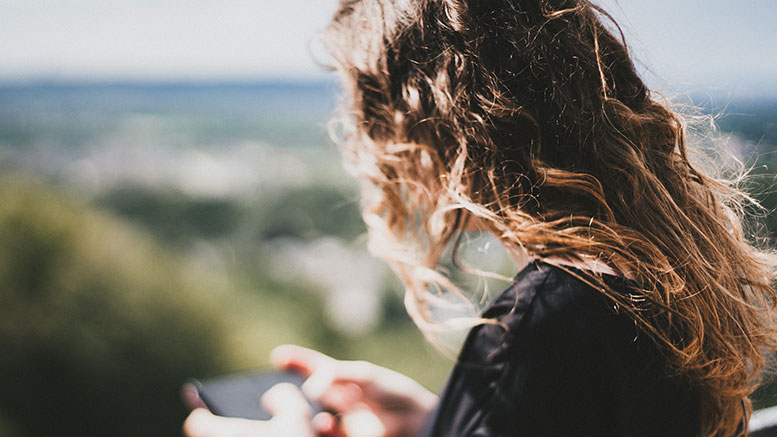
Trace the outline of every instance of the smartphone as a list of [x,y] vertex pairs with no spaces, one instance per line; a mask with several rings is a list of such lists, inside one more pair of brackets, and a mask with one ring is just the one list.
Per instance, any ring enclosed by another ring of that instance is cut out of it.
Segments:
[[[201,380],[195,379],[188,380],[182,387],[182,394],[184,401],[190,408],[205,407],[215,415],[260,420],[269,420],[272,416],[261,407],[260,399],[265,392],[278,383],[290,383],[300,387],[305,379],[297,373],[286,371],[259,371],[255,372],[242,373]],[[314,414],[322,411],[320,406],[314,402],[310,402]]]

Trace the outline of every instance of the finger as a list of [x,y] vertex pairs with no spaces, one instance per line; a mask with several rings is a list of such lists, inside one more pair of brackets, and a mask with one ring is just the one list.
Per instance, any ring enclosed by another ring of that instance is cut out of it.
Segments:
[[369,362],[363,361],[344,361],[332,360],[324,365],[320,365],[309,377],[301,387],[307,397],[324,403],[326,394],[336,386],[343,386],[354,385],[362,389],[374,384],[376,375],[374,370],[375,366]]
[[183,432],[186,437],[244,437],[262,435],[266,435],[268,431],[268,426],[266,422],[234,418],[228,418],[214,415],[207,410],[202,408],[197,408],[188,416],[183,425]]
[[[406,376],[366,361],[336,361],[332,369],[320,375],[316,371],[303,386],[303,390],[309,398],[318,400],[321,404],[326,404],[326,399],[335,388],[340,388],[339,397],[348,397],[352,401],[353,393],[358,394],[359,399],[371,405],[394,410],[401,410],[421,408],[429,409],[438,403],[438,397],[413,380]],[[343,387],[357,388],[356,391],[342,391]]]
[[317,397],[316,401],[322,405],[327,410],[338,413],[342,413],[351,410],[356,406],[363,403],[363,391],[359,386],[349,383],[347,384],[336,384],[332,385]]
[[337,424],[337,420],[335,416],[327,412],[322,412],[315,415],[312,420],[312,425],[315,432],[322,437],[345,437],[341,432],[340,434]]
[[292,384],[288,383],[281,383],[274,386],[261,397],[261,403],[263,408],[273,416],[273,420],[291,422],[309,422],[312,415],[312,410],[309,403],[298,388]]
[[360,409],[350,413],[342,415],[341,420],[344,434],[350,437],[381,437],[387,434],[384,426],[377,416],[368,409]]
[[296,371],[307,377],[311,375],[317,368],[335,361],[333,358],[314,350],[294,345],[282,345],[273,349],[270,355],[270,362],[277,368]]
[[187,382],[181,388],[181,394],[184,404],[189,407],[190,410],[193,410],[197,408],[206,408],[206,406],[200,397],[197,389],[195,385]]
[[315,401],[322,402],[324,393],[330,390],[335,379],[335,364],[333,363],[330,365],[321,365],[313,372],[309,376],[306,381],[302,384],[301,389],[304,394],[310,399]]

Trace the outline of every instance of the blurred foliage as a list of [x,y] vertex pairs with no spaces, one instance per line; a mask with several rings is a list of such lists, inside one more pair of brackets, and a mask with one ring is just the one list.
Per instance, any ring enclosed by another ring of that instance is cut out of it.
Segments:
[[222,339],[225,333],[224,315],[201,275],[193,275],[143,236],[97,214],[85,212],[80,204],[28,182],[4,178],[0,184],[0,321],[0,409],[29,436],[124,435],[175,435],[185,412],[177,397],[179,383],[191,375],[219,373],[227,369],[227,352]]
[[[177,436],[186,411],[178,396],[180,384],[186,379],[266,366],[270,349],[278,344],[291,342],[314,347],[338,357],[370,359],[415,376],[436,390],[450,365],[427,346],[409,319],[384,323],[378,332],[350,338],[334,330],[322,313],[321,295],[313,292],[317,286],[295,277],[281,283],[263,271],[256,260],[240,263],[224,274],[166,251],[147,235],[54,189],[20,178],[0,177],[0,327],[0,431],[1,435],[48,436],[123,435]],[[220,207],[162,193],[160,198],[122,190],[111,195],[113,208],[132,217],[172,241],[180,238],[173,227],[154,227],[169,219],[183,227],[192,235],[215,237],[227,233],[228,229],[197,224],[211,213],[218,217]],[[132,213],[127,205],[146,205]],[[204,211],[202,217],[191,211]]]
[[366,232],[355,196],[337,187],[326,185],[281,188],[263,196],[252,198],[209,198],[195,197],[172,188],[149,187],[128,185],[107,191],[94,201],[96,205],[113,212],[143,227],[162,240],[180,245],[201,239],[236,238],[241,242],[255,245],[272,238],[289,237],[308,241],[325,236],[332,236],[351,241]]
[[[763,154],[754,167],[748,182],[748,189],[763,209],[756,209],[750,208],[748,212],[753,216],[750,225],[753,235],[760,245],[765,247],[774,248],[777,242],[777,190],[777,156],[770,154]],[[777,356],[774,356],[764,377],[765,384],[752,395],[753,407],[757,409],[777,405],[777,369],[773,366],[777,361]],[[773,120],[777,123],[777,111]]]
[[210,199],[194,198],[179,191],[147,188],[138,186],[127,186],[109,191],[98,198],[95,203],[149,230],[157,237],[169,242],[182,243],[193,237],[204,238],[218,238],[231,234],[242,217],[243,209],[238,203],[229,199]]
[[316,185],[308,187],[280,190],[272,194],[263,205],[264,215],[258,223],[262,228],[261,237],[267,239],[282,236],[291,236],[307,240],[317,238],[325,235],[334,236],[347,240],[352,240],[366,232],[355,195],[350,195],[332,187]]
[[777,101],[771,100],[744,100],[740,99],[728,103],[725,108],[718,110],[712,108],[713,113],[723,112],[716,120],[718,127],[724,132],[735,132],[743,138],[752,142],[759,146],[765,146],[761,152],[774,153],[770,148],[777,144]]
[[[771,153],[766,152],[760,155],[758,160],[752,171],[752,183],[748,189],[758,201],[764,210],[754,212],[758,221],[763,224],[771,240],[770,244],[774,245],[777,238],[777,208],[777,154],[777,148]],[[775,120],[777,124],[777,114]]]

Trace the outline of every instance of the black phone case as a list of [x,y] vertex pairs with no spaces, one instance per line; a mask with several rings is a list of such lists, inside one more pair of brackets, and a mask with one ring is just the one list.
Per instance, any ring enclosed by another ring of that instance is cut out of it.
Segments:
[[[196,401],[192,402],[191,393],[186,392],[194,388],[202,404],[215,414],[222,416],[261,420],[267,420],[271,418],[270,414],[261,407],[260,399],[265,392],[278,383],[290,383],[300,387],[305,380],[302,376],[294,372],[272,371],[254,372],[230,375],[202,380],[192,379],[188,380],[184,387],[184,396],[188,404],[196,404],[191,406],[198,406]],[[314,403],[310,403],[314,414],[321,411],[321,407]]]

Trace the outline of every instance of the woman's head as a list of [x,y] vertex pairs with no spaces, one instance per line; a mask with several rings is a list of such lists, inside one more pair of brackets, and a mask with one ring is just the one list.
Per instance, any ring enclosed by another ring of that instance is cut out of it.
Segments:
[[[352,168],[366,181],[364,216],[371,233],[372,249],[392,263],[407,284],[407,307],[423,327],[432,282],[452,291],[457,289],[436,268],[446,245],[474,216],[510,249],[523,250],[538,258],[595,258],[636,281],[639,291],[627,296],[605,288],[604,292],[663,346],[673,370],[697,384],[705,404],[705,429],[731,435],[744,414],[740,399],[752,390],[755,374],[763,365],[762,347],[774,345],[774,328],[761,309],[773,303],[774,258],[749,245],[739,218],[744,195],[730,185],[704,176],[689,162],[682,118],[654,99],[637,74],[623,40],[614,34],[609,16],[587,0],[344,0],[324,36],[346,90],[341,117],[341,144]],[[604,286],[593,274],[588,280]]]
[[[644,221],[644,213],[655,209],[655,202],[668,201],[673,194],[664,189],[685,191],[691,178],[701,179],[687,161],[680,121],[674,113],[650,99],[649,91],[637,75],[624,44],[601,23],[601,12],[588,2],[579,0],[478,2],[431,0],[401,1],[369,0],[343,2],[325,37],[339,67],[347,91],[345,148],[357,170],[383,192],[386,222],[403,234],[407,229],[404,222],[412,218],[431,219],[432,240],[446,240],[460,223],[463,209],[494,227],[497,233],[511,232],[505,243],[514,240],[538,257],[586,255],[620,257],[611,251],[588,253],[589,243],[579,240],[576,232],[553,235],[555,230],[574,228],[587,235],[595,224],[627,224]],[[611,263],[628,267],[625,259],[610,259]],[[427,213],[416,218],[409,209]]]

